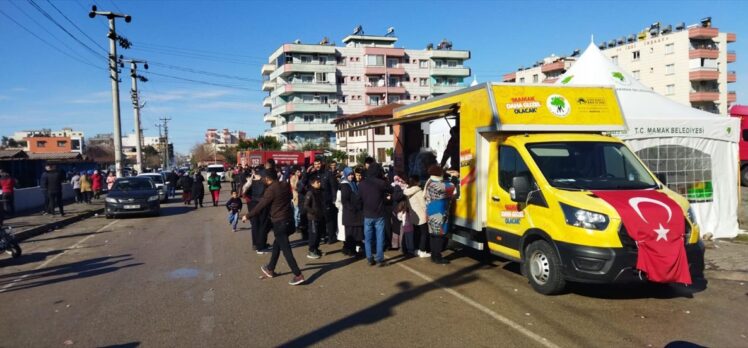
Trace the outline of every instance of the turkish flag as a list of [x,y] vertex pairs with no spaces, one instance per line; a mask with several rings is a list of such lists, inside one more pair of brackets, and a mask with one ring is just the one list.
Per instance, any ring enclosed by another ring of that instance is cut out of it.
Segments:
[[619,214],[630,237],[637,243],[638,251],[636,268],[646,273],[649,280],[654,282],[667,283],[673,282],[688,284],[692,283],[684,244],[685,226],[685,218],[680,206],[665,194],[654,190],[634,190],[630,191],[593,191],[593,193],[613,206]]

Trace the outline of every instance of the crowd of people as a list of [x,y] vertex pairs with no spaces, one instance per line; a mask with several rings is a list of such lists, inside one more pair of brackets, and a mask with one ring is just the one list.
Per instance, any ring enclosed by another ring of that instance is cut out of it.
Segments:
[[[450,203],[456,194],[458,173],[451,170],[446,172],[433,158],[431,163],[420,161],[411,174],[395,173],[390,167],[388,172],[372,158],[367,158],[362,166],[339,168],[335,161],[326,164],[324,160],[317,159],[307,168],[295,166],[277,166],[272,159],[262,166],[229,168],[226,177],[231,186],[231,197],[225,203],[231,228],[235,233],[240,219],[251,224],[252,247],[259,254],[271,253],[270,261],[260,269],[267,278],[276,277],[275,268],[278,258],[283,254],[295,277],[288,283],[294,285],[303,283],[304,279],[291,251],[288,235],[299,233],[307,248],[306,258],[313,259],[324,257],[319,245],[341,243],[341,252],[348,257],[365,258],[370,266],[387,266],[384,256],[385,250],[400,250],[405,257],[430,258],[436,265],[449,263],[442,255],[446,242]],[[184,175],[179,179],[182,187],[193,188],[184,191],[183,198],[185,205],[193,198],[197,207],[205,178],[198,172],[191,175]],[[214,173],[207,179],[215,206],[220,190],[220,179],[211,179]],[[274,234],[273,246],[268,245],[268,234],[272,230]]]

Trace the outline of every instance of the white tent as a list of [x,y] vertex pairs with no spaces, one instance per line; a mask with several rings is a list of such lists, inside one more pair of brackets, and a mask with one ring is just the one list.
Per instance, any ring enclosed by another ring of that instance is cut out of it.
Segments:
[[653,172],[666,175],[668,187],[689,199],[703,234],[712,233],[715,238],[726,238],[735,237],[739,231],[737,219],[739,187],[738,149],[739,131],[739,122],[736,118],[713,114],[686,106],[658,94],[642,84],[603,55],[592,42],[578,60],[556,83],[562,85],[612,85],[616,90],[628,128],[627,132],[617,134],[645,163]]

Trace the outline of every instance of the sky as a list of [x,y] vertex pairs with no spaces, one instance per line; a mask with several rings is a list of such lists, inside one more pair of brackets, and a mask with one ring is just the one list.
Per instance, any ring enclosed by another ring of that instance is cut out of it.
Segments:
[[[608,40],[639,31],[654,22],[692,24],[710,15],[716,28],[737,34],[737,41],[728,48],[737,52],[737,61],[728,68],[737,71],[737,81],[727,87],[737,92],[738,103],[748,104],[748,1],[370,1],[249,1],[21,0],[0,0],[0,135],[10,135],[17,130],[71,127],[85,132],[87,137],[113,131],[111,85],[106,68],[107,20],[101,16],[91,20],[87,15],[91,5],[96,4],[100,11],[114,11],[132,16],[131,24],[117,20],[117,32],[133,43],[129,50],[118,48],[118,55],[149,61],[149,70],[138,70],[150,80],[139,84],[141,102],[145,103],[141,116],[145,136],[157,136],[159,117],[170,117],[169,134],[177,152],[187,153],[194,144],[202,142],[207,128],[226,128],[242,130],[251,136],[261,135],[268,127],[261,121],[266,110],[261,104],[266,92],[261,91],[261,66],[279,45],[299,39],[304,43],[317,43],[325,36],[337,44],[358,25],[362,25],[366,34],[384,34],[392,26],[398,39],[397,47],[424,48],[445,38],[453,42],[454,49],[471,50],[471,59],[466,62],[479,82],[500,81],[502,75],[552,54],[568,55],[575,49],[585,49],[592,34],[597,41]],[[121,73],[120,102],[123,135],[134,131],[133,112],[129,94],[130,85],[129,68],[125,67]]]

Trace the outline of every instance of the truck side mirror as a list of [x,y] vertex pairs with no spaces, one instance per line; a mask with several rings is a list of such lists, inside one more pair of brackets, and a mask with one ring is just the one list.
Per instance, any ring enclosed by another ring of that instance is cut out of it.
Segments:
[[664,173],[656,173],[655,175],[660,182],[664,185],[667,186],[667,175]]
[[519,176],[512,179],[512,188],[510,189],[511,199],[516,202],[522,202],[522,203],[526,202],[530,191],[530,186],[528,178],[523,176]]

